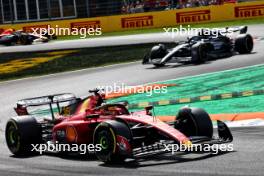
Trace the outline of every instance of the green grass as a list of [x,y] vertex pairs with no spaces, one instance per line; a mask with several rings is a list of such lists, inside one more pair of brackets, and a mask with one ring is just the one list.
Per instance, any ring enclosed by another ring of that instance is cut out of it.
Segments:
[[[168,87],[168,93],[153,93],[152,96],[146,96],[151,93],[139,94],[134,94],[129,96],[113,99],[112,102],[127,101],[131,104],[146,102],[151,102],[163,100],[167,100],[183,98],[192,98],[197,96],[212,95],[253,90],[262,90],[264,85],[264,65],[251,67],[224,72],[213,73],[200,76],[168,81],[158,83],[172,84],[176,84],[179,86]],[[181,107],[189,104],[192,106],[204,108],[210,113],[224,113],[247,112],[254,112],[263,111],[264,95],[258,95],[254,96],[239,98],[234,98],[223,100],[217,100],[200,102],[180,104],[163,106],[156,106],[155,111],[157,115],[175,115],[174,113]]]
[[[76,70],[87,68],[94,67],[109,65],[128,62],[137,61],[142,59],[144,55],[154,44],[144,44],[124,46],[107,47],[99,48],[94,48],[78,49],[77,52],[63,56],[63,57],[46,62],[39,65],[24,70],[6,74],[0,72],[0,81],[22,78],[32,76],[36,76],[54,73]],[[46,52],[19,53],[11,53],[1,54],[0,64],[3,63],[7,63],[11,61],[22,59],[26,59],[38,57],[47,57],[48,51]]]
[[114,101],[128,101],[132,104],[142,102],[146,102],[146,96],[148,101],[148,102],[152,102],[156,101],[183,98],[190,98],[200,96],[213,95],[234,92],[241,92],[251,90],[258,90],[263,89],[264,85],[264,65],[260,65],[262,66],[257,66],[241,69],[225,72],[214,73],[201,76],[186,78],[175,80],[160,82],[158,83],[172,84],[176,84],[177,86],[168,87],[166,94],[154,93],[150,96],[147,96],[151,93],[139,94],[135,94],[125,97],[118,98],[118,99]]
[[[231,26],[249,25],[256,24],[264,24],[264,18],[259,18],[255,19],[252,19],[236,21],[215,22],[209,23],[205,23],[195,24],[189,25],[193,28],[203,28],[201,27],[208,28],[222,27]],[[132,30],[117,32],[110,32],[104,33],[100,36],[89,36],[86,38],[94,38],[112,36],[133,35],[136,34],[143,34],[152,33],[165,32],[162,27],[158,28],[144,29]],[[63,36],[58,38],[60,40],[65,40],[80,39],[80,36]],[[183,27],[188,27],[188,25],[183,25]],[[170,26],[173,27],[179,27],[179,25],[175,26]]]

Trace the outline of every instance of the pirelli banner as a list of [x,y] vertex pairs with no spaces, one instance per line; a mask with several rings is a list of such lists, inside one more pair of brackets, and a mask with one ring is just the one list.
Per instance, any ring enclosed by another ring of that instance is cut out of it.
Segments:
[[124,31],[129,30],[141,29],[148,28],[155,28],[173,26],[188,24],[207,23],[220,21],[224,21],[241,20],[255,18],[264,18],[264,1],[257,1],[255,2],[249,2],[233,4],[227,4],[220,6],[210,6],[204,7],[183,9],[155,12],[142,13],[126,15],[111,16],[105,17],[91,18],[68,20],[53,21],[32,23],[25,23],[9,25],[0,25],[0,31],[9,28],[22,29],[29,32],[36,28],[45,28],[49,26],[53,28],[59,27],[62,28],[101,28],[102,32]]

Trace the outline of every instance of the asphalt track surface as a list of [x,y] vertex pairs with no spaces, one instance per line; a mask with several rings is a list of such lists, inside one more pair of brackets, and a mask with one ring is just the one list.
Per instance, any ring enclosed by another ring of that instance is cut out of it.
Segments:
[[176,40],[183,40],[187,37],[182,36],[173,38],[169,35],[165,35],[165,33],[157,33],[153,34],[143,34],[137,35],[121,36],[94,38],[80,40],[80,39],[75,40],[61,41],[57,41],[55,40],[48,43],[37,43],[32,45],[28,45],[20,46],[19,45],[11,47],[5,46],[0,47],[0,53],[20,52],[31,51],[43,51],[52,50],[69,49],[86,48],[93,47],[114,46],[122,45],[141,44],[147,43],[166,42],[172,42]]
[[[52,41],[48,43],[37,43],[33,45],[19,46],[5,47],[7,46],[0,46],[0,53],[20,52],[35,51],[60,50],[58,49],[71,49],[91,47],[114,46],[122,45],[137,44],[151,43],[162,42],[168,42],[181,41],[186,40],[186,35],[178,35],[173,37],[164,32],[160,33],[148,34],[143,34],[123,36],[115,36],[96,38],[84,39],[80,40],[60,41]],[[260,30],[258,29],[264,28],[264,25],[250,25],[250,30],[248,31],[252,34],[259,35]]]
[[[154,156],[137,161],[133,161],[120,165],[105,165],[98,161],[92,156],[73,156],[65,157],[49,155],[45,155],[26,158],[16,158],[9,153],[4,141],[4,131],[6,120],[15,114],[12,109],[18,99],[63,92],[72,92],[79,96],[85,96],[88,90],[97,86],[112,85],[115,83],[124,83],[131,86],[157,81],[172,79],[225,70],[255,65],[264,63],[264,41],[257,41],[253,54],[247,55],[241,55],[209,62],[201,65],[173,65],[159,69],[155,69],[150,66],[143,66],[138,62],[85,70],[46,76],[42,77],[25,79],[0,83],[0,91],[1,95],[0,102],[0,133],[0,176],[27,175],[27,176],[36,175],[59,175],[71,176],[76,175],[193,175],[197,176],[212,175],[243,175],[247,176],[254,175],[263,175],[264,161],[264,138],[263,127],[237,128],[232,128],[232,132],[234,136],[234,152],[222,153],[218,155],[188,154],[171,156],[171,155]],[[264,25],[259,26],[253,26],[251,33],[255,36],[264,37]]]

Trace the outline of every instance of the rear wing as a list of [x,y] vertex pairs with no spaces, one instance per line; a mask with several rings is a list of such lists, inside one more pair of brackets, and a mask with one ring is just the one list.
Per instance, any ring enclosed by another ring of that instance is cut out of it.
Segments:
[[241,34],[243,34],[247,33],[248,29],[248,26],[238,26],[236,27],[232,27],[218,28],[218,31],[222,33],[227,33],[225,34],[229,33],[233,33],[238,32]]
[[197,34],[202,36],[204,35],[208,35],[208,33],[212,33],[213,35],[213,32],[217,32],[223,35],[224,34],[239,32],[240,34],[244,34],[247,33],[248,29],[248,26],[240,26],[236,27],[227,27],[223,28],[207,29],[209,28],[205,29],[203,29]]
[[[64,93],[62,94],[57,94],[45,96],[39,97],[31,98],[20,100],[16,103],[17,107],[14,108],[16,112],[19,116],[22,115],[29,115],[28,110],[27,112],[27,107],[32,106],[50,105],[50,108],[52,104],[57,104],[58,108],[59,109],[60,109],[59,104],[60,103],[71,101],[75,101],[76,100],[76,96],[74,94],[70,93]],[[52,107],[51,110],[52,112]]]
[[248,29],[248,26],[240,26],[238,27],[227,27],[225,30],[226,33],[233,32],[240,32],[238,33],[243,34],[247,33]]
[[69,93],[66,93],[62,94],[58,94],[45,96],[32,98],[20,100],[17,103],[17,105],[23,106],[25,107],[32,106],[49,105],[47,104],[58,103],[65,102],[75,100],[76,98],[74,94]]

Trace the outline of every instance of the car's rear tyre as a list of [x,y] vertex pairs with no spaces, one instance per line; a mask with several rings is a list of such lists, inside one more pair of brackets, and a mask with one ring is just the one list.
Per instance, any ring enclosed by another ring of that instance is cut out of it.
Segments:
[[[101,146],[101,150],[95,153],[98,159],[106,163],[117,163],[122,162],[128,157],[131,155],[131,149],[132,135],[130,130],[128,126],[124,123],[119,121],[110,120],[100,123],[96,128],[94,134],[94,145],[96,145],[100,144]],[[128,142],[125,146],[125,149],[120,146],[124,144],[122,144],[118,143],[118,138],[120,138],[120,137]]]
[[212,138],[213,134],[213,126],[210,117],[206,111],[200,108],[193,108],[185,107],[181,109],[180,109],[176,118],[175,127],[175,128],[179,130],[187,136],[205,136],[209,138]]
[[7,46],[12,46],[16,44],[16,38],[15,37],[11,37],[3,36],[0,40],[0,44]]
[[36,152],[37,151],[33,152],[32,149],[32,144],[40,144],[42,140],[41,137],[41,128],[39,124],[37,122],[35,118],[28,116],[24,116],[22,117],[14,118],[10,119],[7,123],[5,132],[6,142],[9,149],[13,154],[18,156],[25,155],[30,155]]
[[207,61],[207,44],[203,43],[196,43],[198,44],[194,44],[191,49],[191,62],[195,64],[201,64]]
[[247,34],[240,34],[235,40],[235,50],[240,54],[247,54],[252,52],[254,46],[253,37],[251,35]]

